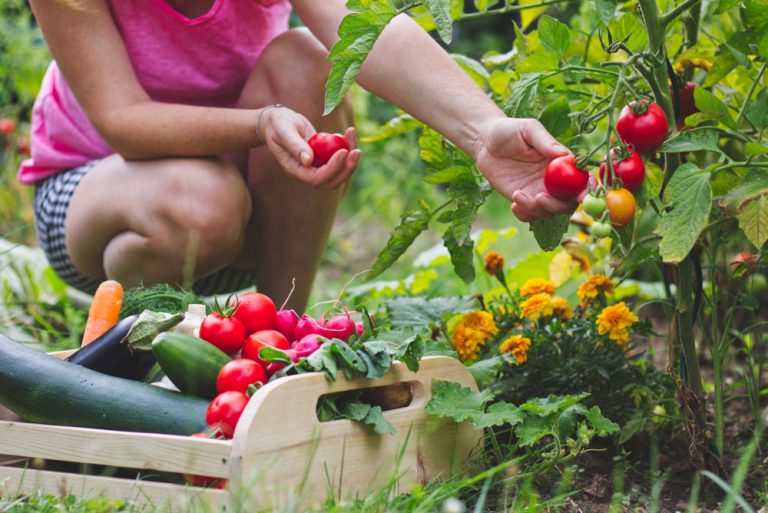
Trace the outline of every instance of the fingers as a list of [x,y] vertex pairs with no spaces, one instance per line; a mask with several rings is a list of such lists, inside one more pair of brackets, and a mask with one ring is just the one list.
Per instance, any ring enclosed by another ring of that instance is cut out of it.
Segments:
[[539,121],[531,119],[532,120],[523,120],[523,136],[527,143],[541,154],[544,158],[552,159],[569,153],[569,150],[558,142],[546,129]]
[[576,203],[563,201],[556,198],[545,192],[541,192],[533,196],[523,191],[517,191],[512,195],[513,202],[511,208],[514,215],[520,220],[524,222],[529,222],[538,218],[547,217],[558,214],[571,213],[575,210]]

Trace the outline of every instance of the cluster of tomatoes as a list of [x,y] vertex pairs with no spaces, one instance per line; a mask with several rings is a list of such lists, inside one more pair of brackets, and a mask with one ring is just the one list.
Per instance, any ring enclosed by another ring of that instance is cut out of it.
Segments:
[[[276,373],[287,364],[267,361],[259,355],[266,346],[282,353],[282,360],[296,362],[301,358],[309,356],[321,347],[323,338],[347,341],[354,335],[362,336],[365,327],[361,321],[354,321],[348,313],[331,317],[327,320],[323,317],[317,319],[305,314],[301,317],[292,309],[277,309],[273,301],[266,295],[256,292],[241,294],[224,309],[215,304],[213,312],[204,318],[199,330],[199,337],[236,358],[229,362],[220,370],[217,380],[217,395],[209,405],[206,414],[206,423],[214,436],[229,439],[233,437],[236,426],[253,392],[268,381]],[[193,485],[200,486],[215,484],[215,480],[201,476],[185,476]],[[191,436],[209,438],[209,433],[197,433]]]
[[[16,130],[16,125],[12,119],[6,118],[0,118],[0,151],[7,148],[11,145],[13,135]],[[29,138],[25,135],[21,134],[16,137],[16,150],[19,154],[27,156],[30,154],[30,149]]]
[[[600,165],[598,184],[581,200],[584,211],[595,219],[590,232],[599,238],[611,236],[612,228],[619,229],[630,223],[635,216],[636,202],[633,193],[641,189],[645,176],[645,164],[640,154],[651,154],[661,146],[666,138],[669,130],[667,118],[662,108],[654,102],[645,100],[631,102],[622,109],[614,127],[623,144],[610,151],[607,159]],[[553,160],[545,169],[544,182],[547,191],[554,197],[568,201],[577,199],[589,185],[589,172],[578,165],[573,155],[567,155]]]

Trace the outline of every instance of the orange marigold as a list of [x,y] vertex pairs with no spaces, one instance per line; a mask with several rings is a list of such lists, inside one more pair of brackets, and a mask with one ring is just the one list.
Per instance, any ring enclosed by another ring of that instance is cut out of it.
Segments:
[[604,308],[598,316],[596,320],[599,335],[609,334],[609,338],[621,346],[625,345],[629,339],[629,329],[633,324],[639,320],[623,302],[618,303],[618,304]]
[[534,278],[526,281],[520,289],[521,296],[526,297],[541,293],[545,293],[552,296],[555,292],[555,286],[553,282],[546,279]]
[[504,258],[497,253],[493,251],[488,251],[484,257],[484,269],[489,275],[494,276],[501,271],[504,265]]
[[615,282],[606,276],[601,274],[597,274],[590,277],[581,284],[578,288],[577,293],[579,300],[583,303],[587,303],[601,295],[608,295],[612,293],[615,287]]
[[531,296],[521,303],[522,316],[527,319],[535,321],[542,317],[547,317],[552,315],[554,311],[551,301],[551,297],[549,294],[542,292]]
[[480,348],[498,332],[498,329],[491,314],[484,311],[478,311],[467,314],[456,324],[451,340],[452,345],[459,355],[462,361],[472,361],[476,358]]
[[501,343],[499,349],[501,353],[511,353],[516,357],[518,364],[524,363],[527,359],[527,351],[531,345],[531,341],[529,338],[518,335],[512,335]]
[[570,305],[566,299],[562,297],[552,297],[550,303],[553,310],[553,314],[565,320],[572,318],[572,313]]

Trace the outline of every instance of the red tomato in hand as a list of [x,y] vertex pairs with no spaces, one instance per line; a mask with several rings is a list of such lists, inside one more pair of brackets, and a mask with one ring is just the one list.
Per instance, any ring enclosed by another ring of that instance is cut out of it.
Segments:
[[277,322],[277,310],[272,300],[266,295],[256,292],[250,292],[238,296],[236,300],[239,304],[233,316],[237,318],[245,325],[247,335],[262,330],[271,330],[276,328]]
[[544,177],[544,184],[549,194],[556,198],[563,200],[575,200],[580,193],[587,187],[589,176],[588,172],[577,167],[575,163],[575,157],[572,155],[566,155],[554,159],[546,166]]
[[[189,474],[182,474],[183,478],[189,483],[193,486],[204,487],[213,485],[217,487],[220,483],[220,479],[212,477],[201,476]],[[195,433],[189,436],[196,438],[210,439],[209,435],[204,432],[198,432],[200,433]]]
[[[616,178],[620,179],[623,186],[631,191],[634,191],[641,187],[645,176],[645,168],[643,160],[640,154],[630,149],[629,155],[617,161],[615,157],[616,152],[615,149],[609,153],[613,161],[614,174]],[[603,182],[606,186],[612,186],[612,181],[605,162],[600,165],[600,175]]]
[[614,189],[608,191],[605,198],[610,220],[613,226],[618,229],[630,223],[634,218],[636,207],[636,202],[634,197],[630,191],[624,188]]
[[313,152],[314,156],[313,166],[318,167],[327,163],[336,152],[343,149],[348,151],[350,147],[343,135],[320,132],[312,136],[308,142]]
[[233,354],[240,351],[247,335],[245,326],[237,317],[227,316],[217,312],[206,315],[200,327],[199,337],[215,346],[228,354]]
[[287,338],[279,332],[274,330],[262,330],[251,334],[246,340],[243,347],[243,357],[253,360],[259,364],[266,368],[269,363],[259,358],[259,352],[262,347],[269,346],[284,351],[290,349],[291,345]]
[[238,421],[250,399],[243,392],[229,391],[218,395],[208,406],[206,414],[206,422],[209,427],[214,430],[219,429],[226,438],[232,438]]
[[660,147],[668,135],[668,120],[662,108],[654,102],[645,100],[631,102],[622,109],[616,122],[615,127],[622,141],[633,146],[635,150],[641,153],[651,153]]
[[236,391],[246,393],[249,386],[258,382],[264,385],[267,381],[267,377],[264,368],[258,363],[250,359],[244,358],[240,358],[231,361],[222,368],[217,378],[217,392],[220,394],[227,391]]

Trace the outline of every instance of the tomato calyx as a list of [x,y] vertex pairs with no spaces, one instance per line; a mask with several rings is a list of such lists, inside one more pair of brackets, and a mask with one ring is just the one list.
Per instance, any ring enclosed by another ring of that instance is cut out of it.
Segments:
[[638,116],[642,115],[649,111],[652,102],[647,99],[641,99],[634,102],[630,103],[630,107],[633,113]]
[[232,301],[233,294],[227,298],[226,303],[230,303],[229,307],[222,306],[218,301],[218,300],[215,296],[212,308],[213,312],[217,314],[223,318],[228,318],[233,316],[240,304],[239,300],[235,297],[235,301]]

